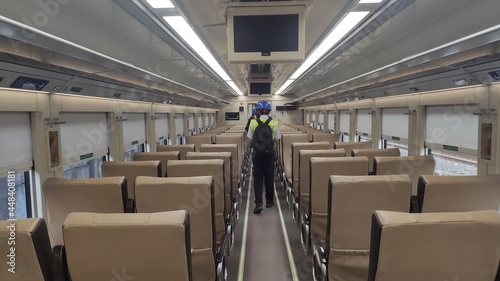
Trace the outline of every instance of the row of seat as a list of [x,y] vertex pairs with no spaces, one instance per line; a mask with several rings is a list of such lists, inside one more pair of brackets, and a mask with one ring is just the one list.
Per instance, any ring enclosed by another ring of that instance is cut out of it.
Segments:
[[[465,178],[461,177],[454,179],[449,190],[440,189],[432,193],[435,199],[424,199],[424,183],[448,180],[433,175],[435,163],[432,156],[422,156],[400,157],[398,149],[372,149],[355,147],[364,145],[371,147],[365,143],[334,143],[333,147],[338,149],[325,148],[325,144],[303,141],[304,137],[296,133],[288,135],[284,132],[282,144],[288,138],[287,143],[291,145],[292,169],[291,179],[286,177],[286,171],[283,175],[283,184],[287,191],[287,200],[293,208],[293,217],[297,224],[301,224],[301,240],[306,253],[310,252],[312,239],[316,280],[330,276],[330,280],[365,280],[368,272],[369,240],[370,215],[377,210],[389,210],[403,212],[416,211],[420,210],[430,212],[424,207],[426,200],[430,205],[442,205],[449,196],[456,197],[450,205],[470,206],[480,202],[475,208],[464,208],[463,210],[477,210],[492,209],[497,211],[500,204],[498,176],[492,176],[488,179],[473,177],[464,181],[462,191],[455,193],[453,188]],[[334,199],[328,186],[331,175],[338,178],[345,177],[346,193],[338,192]],[[332,240],[330,229],[338,234],[344,232],[346,238],[353,238],[352,243],[344,241]],[[326,242],[337,245],[329,265],[325,247]],[[401,198],[395,206],[384,206],[384,200],[394,197],[397,192]],[[487,187],[482,191],[473,190],[474,182],[484,182]],[[402,188],[396,189],[404,175],[405,192],[401,192]],[[462,204],[467,197],[474,197],[473,204]],[[412,199],[417,199],[418,207],[410,203]],[[365,218],[361,221],[355,218],[362,213]],[[363,231],[349,226],[364,227]],[[363,237],[364,244],[360,243],[359,237]],[[372,188],[378,182],[379,188]],[[366,190],[362,189],[364,184],[367,184]],[[353,244],[358,246],[349,249]],[[344,153],[347,149],[351,153]],[[333,206],[338,209],[334,212]],[[437,211],[450,211],[442,209]]]
[[[191,252],[190,235],[192,231],[188,212],[184,210],[166,212],[133,214],[88,213],[84,212],[72,213],[67,216],[64,225],[65,247],[56,248],[53,255],[50,245],[45,218],[31,218],[12,221],[0,221],[0,252],[5,253],[14,253],[9,263],[4,262],[0,263],[0,280],[21,281],[81,281],[94,280],[98,281],[119,280],[165,280],[165,276],[172,280],[193,281],[195,254]],[[16,243],[9,246],[7,237],[15,237]],[[8,227],[15,224],[15,231],[11,232]]]

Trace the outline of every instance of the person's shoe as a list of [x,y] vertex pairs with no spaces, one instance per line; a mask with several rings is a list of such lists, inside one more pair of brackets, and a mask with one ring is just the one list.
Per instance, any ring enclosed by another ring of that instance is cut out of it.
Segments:
[[275,205],[273,201],[269,202],[266,202],[266,207],[269,208],[274,206]]
[[263,207],[262,204],[256,204],[256,206],[253,212],[255,214],[259,214],[263,211]]

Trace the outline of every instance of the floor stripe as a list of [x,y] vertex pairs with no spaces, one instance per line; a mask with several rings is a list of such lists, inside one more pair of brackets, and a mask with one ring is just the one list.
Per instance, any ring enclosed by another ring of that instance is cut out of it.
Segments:
[[285,245],[287,252],[289,262],[292,275],[292,280],[295,281],[299,281],[297,272],[293,256],[291,249],[289,240],[285,224],[284,219],[281,208],[279,199],[277,194],[276,185],[274,184],[275,201],[277,204],[278,209],[282,228],[282,230],[285,242]]
[[250,169],[250,177],[248,186],[248,190],[246,206],[244,224],[243,229],[242,244],[241,248],[239,265],[237,281],[243,281],[244,271],[245,258],[246,246],[247,235],[249,211],[252,185],[253,176],[252,175],[253,164],[251,164]]

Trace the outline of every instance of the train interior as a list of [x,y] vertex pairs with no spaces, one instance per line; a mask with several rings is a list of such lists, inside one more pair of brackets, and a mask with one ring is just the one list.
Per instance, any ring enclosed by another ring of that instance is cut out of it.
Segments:
[[[26,0],[0,2],[0,261],[0,280],[76,281],[81,280],[147,280],[232,281],[275,280],[279,281],[500,280],[500,87],[500,2],[496,0],[267,0]],[[270,116],[278,122],[279,133],[272,156],[274,204],[256,215],[252,211],[255,206],[254,150],[245,127],[258,103],[263,100],[271,104]]]

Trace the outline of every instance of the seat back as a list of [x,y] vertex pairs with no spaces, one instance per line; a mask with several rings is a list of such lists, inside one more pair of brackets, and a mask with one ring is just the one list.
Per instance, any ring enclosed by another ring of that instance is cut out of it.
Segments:
[[328,190],[329,180],[331,175],[368,175],[368,158],[364,156],[358,157],[311,157],[310,162],[311,175],[310,184],[310,208],[309,212],[310,216],[311,233],[316,235],[323,243],[326,239],[328,205]]
[[237,164],[237,169],[238,173],[240,173],[242,169],[242,165],[244,150],[244,143],[243,134],[233,134],[223,133],[225,134],[217,135],[216,138],[216,144],[236,144],[238,153],[236,162]]
[[396,157],[400,156],[400,151],[398,148],[376,149],[362,149],[354,148],[356,149],[352,149],[352,156],[367,156],[369,160],[369,170],[370,174],[373,174],[373,161],[375,157],[380,156],[389,156]]
[[338,133],[333,134],[329,133],[313,133],[312,136],[312,142],[319,142],[328,141],[330,144],[331,148],[334,148],[335,142],[339,142],[340,140],[340,134]]
[[224,185],[225,197],[225,210],[226,214],[229,214],[232,203],[231,205],[233,199],[236,194],[236,188],[233,189],[232,184],[231,165],[231,161],[232,153],[228,152],[187,152],[187,160],[201,160],[216,159],[220,159],[224,160],[224,181],[225,187]]
[[334,147],[335,149],[344,148],[346,152],[346,155],[347,157],[352,156],[352,150],[357,148],[358,149],[367,149],[372,148],[372,142],[370,141],[366,141],[368,142],[335,142]]
[[185,160],[187,152],[190,151],[194,152],[195,150],[195,144],[185,144],[183,145],[158,145],[157,148],[157,152],[175,151],[179,151],[180,153],[180,158],[181,160]]
[[133,158],[134,161],[147,161],[156,160],[160,161],[161,165],[162,173],[161,171],[161,176],[165,176],[167,163],[170,160],[179,160],[180,158],[180,152],[178,151],[169,151],[167,152],[138,152],[134,153]]
[[236,189],[238,185],[238,181],[241,175],[238,170],[238,146],[235,144],[213,144],[211,145],[201,145],[201,152],[230,152],[231,154],[231,173],[232,189],[234,190]]
[[435,158],[431,155],[421,155],[419,156],[395,157],[382,156],[380,157],[378,156],[374,158],[374,173],[377,175],[404,174],[409,175],[412,181],[412,195],[417,196],[418,177],[422,175],[433,175],[435,168]]
[[215,209],[216,241],[220,244],[222,236],[225,234],[225,219],[228,215],[225,211],[225,193],[224,189],[225,185],[224,178],[224,160],[220,159],[212,159],[208,160],[180,160],[170,161],[167,165],[167,177],[185,177],[208,176],[212,176],[214,181],[214,197]]
[[194,144],[195,146],[195,151],[198,151],[199,153],[201,146],[201,144],[212,144],[212,135],[210,134],[203,134],[199,135],[191,136],[186,136],[186,144]]
[[310,175],[311,171],[310,166],[310,159],[313,157],[345,157],[345,149],[331,149],[311,150],[307,150],[301,149],[299,153],[299,182],[297,191],[299,195],[299,203],[301,210],[303,214],[309,215],[310,189]]
[[282,137],[282,164],[284,168],[285,173],[285,177],[288,179],[292,179],[292,143],[297,142],[309,142],[308,136],[305,134],[283,134]]
[[67,179],[51,178],[47,179],[43,185],[42,189],[45,201],[46,217],[49,231],[49,235],[52,245],[63,245],[62,226],[66,216],[72,212],[88,212],[111,213],[121,213],[125,212],[127,196],[127,182],[124,176],[120,177],[97,178],[81,179]]
[[101,168],[103,177],[109,177],[122,176],[126,177],[127,181],[127,193],[129,198],[134,198],[134,190],[135,180],[137,176],[145,176],[162,177],[162,173],[161,162],[157,160],[152,160],[148,161],[106,161],[101,164]]
[[150,213],[110,214],[88,213],[70,213],[64,223],[64,236],[68,270],[72,281],[86,281],[90,280],[105,281],[126,277],[141,280],[155,281],[164,280],[167,275],[170,280],[176,280],[191,281],[191,263],[190,225],[188,212],[183,210],[168,212]]
[[410,281],[433,280],[495,280],[500,258],[500,215],[495,211],[489,210],[487,211],[413,214],[387,211],[376,211],[373,216],[370,252],[369,273],[368,281],[396,281],[405,280]]
[[484,210],[490,209],[499,211],[500,203],[500,175],[463,176],[444,176],[424,175],[419,178],[417,195],[420,212],[458,212]]
[[135,185],[137,212],[144,213],[158,212],[180,210],[184,209],[188,211],[190,216],[193,280],[215,280],[215,255],[216,251],[215,232],[215,222],[213,188],[213,178],[210,176],[202,176],[200,177],[160,178],[148,177],[138,177]]
[[294,191],[294,193],[297,197],[299,196],[298,192],[299,176],[299,154],[300,150],[304,149],[311,150],[319,150],[330,149],[330,146],[328,142],[315,142],[317,143],[309,142],[293,142],[292,145],[292,175],[293,183],[292,187]]
[[386,210],[404,212],[409,212],[411,193],[411,181],[407,175],[389,175],[387,176],[331,176],[329,186],[329,199],[327,235],[328,239],[327,248],[329,249],[328,270],[330,280],[366,280],[368,275],[371,221],[373,212],[377,210]]
[[[0,253],[2,253],[2,261],[0,264],[0,280],[23,281],[29,280],[34,281],[53,281],[51,257],[52,259],[52,251],[48,233],[47,226],[43,218],[29,218],[27,219],[19,219],[14,221],[6,220],[0,221]],[[12,237],[16,238],[13,241],[8,239]],[[15,245],[11,242],[15,241]],[[15,251],[11,250],[15,247]]]

